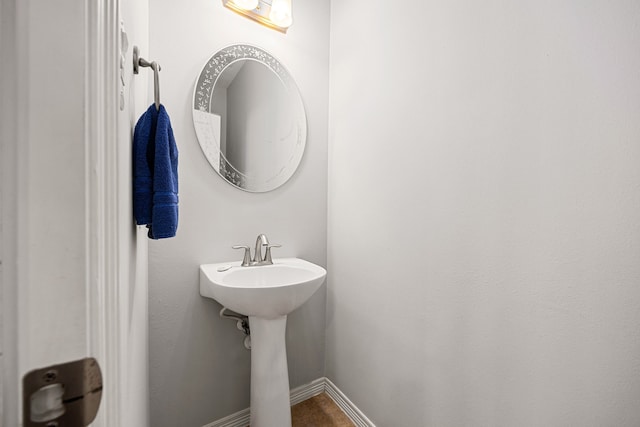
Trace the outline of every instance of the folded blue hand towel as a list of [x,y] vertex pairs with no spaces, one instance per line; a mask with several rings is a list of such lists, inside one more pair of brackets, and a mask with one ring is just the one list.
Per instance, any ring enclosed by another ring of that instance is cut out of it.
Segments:
[[154,160],[152,221],[149,233],[149,237],[156,239],[172,237],[176,234],[178,223],[178,151],[169,117],[164,106],[160,105],[158,116],[155,139],[155,147]]
[[152,218],[153,178],[153,170],[154,160],[153,156],[149,156],[149,146],[154,144],[156,132],[158,112],[153,104],[140,118],[135,127],[133,142],[133,207],[136,224],[141,225],[151,224]]
[[135,128],[134,137],[133,169],[134,173],[134,213],[137,224],[146,224],[149,229],[148,236],[153,239],[169,238],[175,236],[178,223],[178,152],[169,117],[164,106],[156,110],[155,105],[151,105],[147,111],[142,115]]

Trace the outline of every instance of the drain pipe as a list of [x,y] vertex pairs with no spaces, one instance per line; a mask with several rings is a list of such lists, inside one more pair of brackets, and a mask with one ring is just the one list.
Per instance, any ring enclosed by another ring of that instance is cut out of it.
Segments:
[[[251,350],[251,341],[249,321],[247,316],[241,315],[230,311],[228,308],[224,307],[219,312],[220,317],[229,319],[236,320],[236,324],[237,328],[245,334],[244,345],[247,350]],[[227,311],[228,311],[234,314],[228,314]]]

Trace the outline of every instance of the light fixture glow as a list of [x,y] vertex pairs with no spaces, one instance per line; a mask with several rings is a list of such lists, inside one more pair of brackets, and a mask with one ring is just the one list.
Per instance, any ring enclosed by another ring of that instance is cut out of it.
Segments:
[[238,7],[245,10],[251,10],[255,9],[258,5],[259,4],[259,0],[233,0],[233,3]]
[[273,0],[269,17],[276,25],[286,28],[292,24],[292,15],[291,0]]
[[241,15],[256,21],[268,27],[286,34],[288,27],[292,26],[292,0],[222,0],[223,5],[228,8]]

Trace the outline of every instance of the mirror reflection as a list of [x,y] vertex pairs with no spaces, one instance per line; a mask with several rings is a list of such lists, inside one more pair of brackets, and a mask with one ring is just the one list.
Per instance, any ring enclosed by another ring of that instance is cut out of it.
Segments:
[[288,180],[295,171],[303,154],[306,136],[306,122],[301,97],[291,78],[282,65],[263,50],[248,45],[236,45],[217,52],[203,68],[194,93],[194,123],[198,140],[210,164],[226,181],[243,190],[255,192],[269,191],[283,184]]

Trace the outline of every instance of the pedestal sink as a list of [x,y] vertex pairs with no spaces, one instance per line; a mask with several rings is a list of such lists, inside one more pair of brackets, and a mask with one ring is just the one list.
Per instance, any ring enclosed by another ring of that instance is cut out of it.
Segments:
[[249,317],[251,333],[251,427],[291,427],[291,420],[288,373],[285,342],[285,332],[287,315],[308,300],[317,290],[324,281],[326,274],[325,269],[307,261],[296,258],[275,259],[272,265],[241,267],[239,262],[232,262],[200,265],[200,294],[204,297],[212,298],[229,309]]

